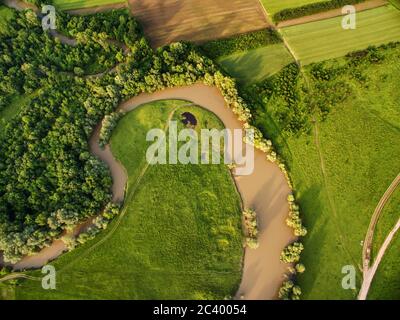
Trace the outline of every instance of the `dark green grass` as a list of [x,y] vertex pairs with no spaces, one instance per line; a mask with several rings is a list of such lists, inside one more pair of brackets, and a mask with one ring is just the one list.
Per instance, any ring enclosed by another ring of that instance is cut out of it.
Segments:
[[[382,63],[370,65],[363,73],[367,79],[362,86],[351,76],[345,73],[340,76],[352,89],[352,94],[343,102],[333,105],[327,119],[323,122],[318,122],[319,134],[318,145],[314,126],[310,135],[286,138],[280,130],[277,119],[271,114],[267,112],[268,108],[277,108],[282,104],[280,100],[273,97],[265,106],[266,110],[258,110],[255,119],[258,126],[267,134],[272,136],[282,155],[287,160],[304,217],[304,222],[310,232],[304,240],[305,248],[302,259],[308,270],[299,279],[304,299],[355,299],[358,291],[346,291],[341,288],[342,267],[346,265],[354,265],[358,271],[361,265],[362,241],[365,237],[369,222],[376,206],[389,185],[400,171],[400,146],[400,117],[398,81],[400,77],[399,48],[387,50],[386,58]],[[389,268],[385,275],[388,281],[398,281],[398,271]],[[375,290],[379,290],[386,284],[378,281]],[[361,272],[357,273],[357,289],[361,281]],[[342,58],[330,63],[341,64]],[[398,254],[392,260],[400,263]]]
[[[91,242],[57,259],[54,263],[57,270],[57,291],[42,291],[39,282],[25,281],[16,289],[16,298],[21,299],[192,299],[216,298],[220,299],[233,295],[238,288],[241,276],[242,244],[240,199],[234,186],[229,172],[225,166],[186,165],[172,165],[150,166],[139,183],[137,189],[134,187],[139,174],[145,165],[144,156],[149,144],[145,140],[148,130],[154,128],[163,128],[172,108],[186,103],[181,101],[155,102],[142,107],[124,116],[112,136],[112,149],[117,158],[123,163],[129,174],[129,180],[125,205],[119,218],[112,223],[107,230]],[[175,119],[179,120],[181,111],[190,111],[197,117],[200,127],[221,127],[221,123],[211,114],[202,109],[193,107],[184,107],[175,114]],[[118,222],[121,218],[118,228],[110,237],[106,238]],[[93,249],[89,250],[93,245],[105,239],[105,241]]]

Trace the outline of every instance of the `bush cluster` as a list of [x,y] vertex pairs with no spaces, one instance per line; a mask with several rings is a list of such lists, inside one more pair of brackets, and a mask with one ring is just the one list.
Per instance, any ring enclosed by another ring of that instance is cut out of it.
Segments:
[[251,209],[247,209],[243,211],[243,213],[244,223],[246,231],[246,245],[250,248],[254,249],[258,248],[259,245],[258,240],[258,230],[257,215],[255,211]]
[[289,207],[289,216],[286,221],[287,225],[293,229],[294,231],[295,236],[300,237],[305,237],[307,233],[307,229],[303,226],[302,221],[300,217],[300,213],[299,206],[295,203],[295,199],[293,195],[289,195],[288,197]]
[[304,248],[303,244],[299,242],[294,242],[294,243],[286,247],[281,254],[280,260],[285,263],[295,263],[300,261],[300,255]]
[[300,300],[300,297],[302,293],[301,288],[297,285],[295,285],[293,281],[290,280],[286,280],[282,285],[279,291],[279,298],[283,300]]

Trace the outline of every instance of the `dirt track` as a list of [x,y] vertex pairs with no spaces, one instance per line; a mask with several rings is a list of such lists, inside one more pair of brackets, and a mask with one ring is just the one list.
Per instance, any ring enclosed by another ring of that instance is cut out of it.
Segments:
[[[338,8],[340,9],[335,9],[327,11],[312,15],[302,17],[294,19],[283,21],[277,24],[277,28],[282,28],[297,25],[323,20],[340,16],[342,16],[342,8]],[[356,9],[357,12],[363,11],[383,6],[389,3],[385,0],[371,0],[365,2],[353,5]]]
[[262,7],[258,0],[186,0],[182,1],[172,0],[129,0],[131,13],[141,22],[148,37],[153,47],[157,47],[181,40],[196,42],[201,42],[213,39],[228,37],[234,35],[262,29],[269,26],[266,20]]
[[371,253],[375,229],[381,215],[386,204],[394,192],[400,184],[400,173],[394,180],[385,193],[382,197],[377,206],[371,219],[369,227],[364,241],[363,248],[362,256],[363,262],[363,281],[362,286],[360,290],[358,300],[366,300],[369,290],[371,284],[375,274],[382,259],[394,236],[400,228],[400,219],[395,226],[389,234],[379,250],[378,254],[373,263],[372,267],[370,267],[371,259]]

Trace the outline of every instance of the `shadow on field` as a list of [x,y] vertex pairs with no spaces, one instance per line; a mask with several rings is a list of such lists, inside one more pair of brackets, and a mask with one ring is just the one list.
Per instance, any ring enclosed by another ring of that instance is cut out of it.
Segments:
[[[316,275],[321,272],[325,272],[325,270],[321,269],[321,251],[326,238],[327,217],[323,216],[320,198],[321,192],[321,186],[314,184],[304,192],[298,200],[300,206],[303,222],[308,231],[308,233],[303,242],[305,248],[302,254],[301,262],[305,265],[306,269],[305,273],[299,277],[303,291],[308,293],[312,291],[315,284]],[[305,215],[304,211],[307,211],[307,215]],[[323,266],[327,268],[330,266]]]

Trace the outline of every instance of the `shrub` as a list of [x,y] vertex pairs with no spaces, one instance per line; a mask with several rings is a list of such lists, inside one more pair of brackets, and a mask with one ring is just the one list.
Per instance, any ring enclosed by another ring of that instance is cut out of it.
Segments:
[[299,286],[294,284],[293,281],[289,280],[283,283],[279,291],[279,298],[283,300],[299,300],[302,292],[300,287]]
[[304,248],[303,244],[298,242],[296,242],[286,247],[281,254],[280,259],[282,262],[287,263],[295,263],[300,261],[300,255]]
[[300,263],[298,263],[295,267],[296,272],[301,274],[305,272],[306,269],[304,265]]
[[258,240],[258,231],[257,216],[255,211],[251,209],[247,209],[243,211],[244,222],[246,233],[246,245],[250,248],[254,249],[258,248],[259,245]]
[[294,230],[294,233],[296,237],[306,236],[307,232],[307,230],[303,225],[300,216],[299,206],[295,203],[295,199],[293,195],[289,195],[288,197],[289,207],[289,216],[286,220],[286,224]]

